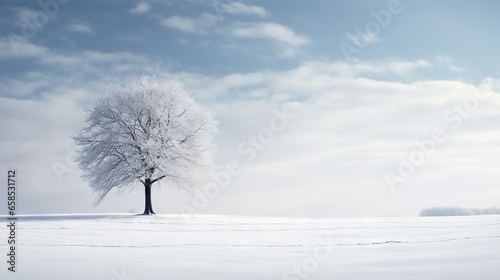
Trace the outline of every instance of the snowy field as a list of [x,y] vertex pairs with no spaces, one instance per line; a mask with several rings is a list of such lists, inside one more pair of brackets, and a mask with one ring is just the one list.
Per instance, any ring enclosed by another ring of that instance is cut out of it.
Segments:
[[[292,218],[267,218],[201,215],[195,216],[168,215],[148,216],[120,215],[45,215],[41,216],[23,216],[17,220],[18,260],[16,273],[9,272],[5,261],[0,271],[0,279],[98,280],[187,279],[194,280],[295,279],[374,279],[493,280],[500,280],[500,216],[447,217],[316,219]],[[2,254],[7,255],[7,228],[4,224],[0,230]],[[6,224],[4,215],[1,221]]]

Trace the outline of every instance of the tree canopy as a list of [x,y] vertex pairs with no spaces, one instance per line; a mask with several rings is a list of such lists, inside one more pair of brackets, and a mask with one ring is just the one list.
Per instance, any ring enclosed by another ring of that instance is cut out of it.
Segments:
[[185,189],[190,189],[200,186],[209,180],[212,167],[212,156],[215,150],[212,138],[217,131],[217,123],[211,113],[200,106],[178,81],[171,81],[149,76],[144,76],[126,85],[110,85],[106,92],[99,98],[91,109],[87,110],[86,125],[74,138],[78,147],[77,161],[83,171],[82,178],[89,182],[89,186],[98,196],[97,204],[112,190],[130,187],[139,182],[146,186],[162,180],[170,186]]

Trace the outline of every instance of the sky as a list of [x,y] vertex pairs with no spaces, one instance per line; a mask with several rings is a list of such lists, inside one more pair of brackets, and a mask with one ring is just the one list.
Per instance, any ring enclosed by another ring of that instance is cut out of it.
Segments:
[[[437,206],[484,207],[499,206],[500,188],[500,133],[497,128],[500,121],[499,39],[495,30],[500,23],[497,1],[326,1],[294,1],[172,0],[168,1],[64,0],[20,1],[8,0],[0,2],[0,169],[6,179],[8,168],[15,168],[18,173],[18,210],[20,214],[120,212],[142,212],[144,201],[142,185],[124,193],[112,193],[99,205],[94,205],[95,198],[73,160],[76,148],[72,138],[84,124],[85,112],[112,82],[125,84],[145,74],[181,81],[198,102],[213,112],[219,124],[219,132],[215,138],[217,175],[209,187],[191,193],[179,191],[174,186],[156,185],[153,191],[153,205],[157,213],[198,213],[232,215],[323,217],[415,216],[424,208]],[[1,194],[0,209],[6,209],[6,198]]]

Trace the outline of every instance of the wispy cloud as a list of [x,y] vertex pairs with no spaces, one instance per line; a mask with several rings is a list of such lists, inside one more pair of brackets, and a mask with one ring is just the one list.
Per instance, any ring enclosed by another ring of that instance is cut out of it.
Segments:
[[0,38],[0,49],[5,50],[0,53],[0,60],[9,60],[21,58],[26,59],[32,59],[48,68],[62,69],[66,72],[72,72],[76,71],[81,74],[88,73],[101,73],[102,69],[117,73],[128,72],[132,72],[138,69],[143,69],[142,65],[149,65],[144,57],[128,52],[118,52],[112,53],[93,51],[86,51],[74,53],[60,53],[52,51],[45,47],[34,44],[23,38],[14,38],[14,41],[10,41],[9,38]]
[[3,52],[0,52],[0,59],[24,58],[37,57],[43,56],[49,53],[49,50],[45,47],[39,46],[29,43],[29,41],[24,38],[20,36],[15,36],[7,38],[0,38],[0,48]]
[[171,16],[169,17],[160,21],[160,22],[163,26],[171,28],[190,33],[201,33],[201,29],[199,27],[197,23],[194,19],[187,17],[175,16]]
[[16,8],[17,14],[17,16],[15,20],[15,24],[19,26],[22,26],[33,23],[36,25],[37,22],[33,21],[33,20],[37,15],[37,11],[27,8],[22,7],[24,8]]
[[94,34],[93,30],[87,25],[86,25],[82,23],[71,23],[66,29],[73,32],[87,34]]
[[385,77],[389,76],[394,77],[406,77],[411,74],[420,69],[432,68],[434,65],[428,60],[419,59],[417,60],[386,60],[372,61],[354,60],[350,62],[338,61],[334,63],[326,64],[323,63],[315,64],[315,69],[320,69],[326,66],[328,67],[322,71],[327,71],[335,73],[336,76],[347,77],[351,78],[358,77],[362,75],[367,76],[376,76]]
[[232,34],[237,37],[244,38],[265,38],[270,39],[293,46],[298,46],[305,45],[310,43],[310,39],[306,36],[297,34],[291,29],[283,25],[278,24],[269,22],[259,23],[241,24],[237,26],[232,29]]
[[223,12],[231,14],[250,14],[257,15],[261,17],[263,17],[267,16],[267,13],[265,9],[261,7],[257,6],[251,6],[244,4],[240,2],[231,2],[233,3],[228,3],[219,5],[219,7]]
[[350,34],[347,34],[347,39],[352,43],[358,47],[364,47],[371,44],[376,43],[381,41],[375,33],[371,32],[359,32],[355,34],[348,33]]
[[198,34],[205,34],[207,29],[215,25],[220,19],[220,18],[212,14],[206,13],[200,17],[196,18],[176,16],[171,16],[167,18],[160,20],[160,22],[163,26],[185,32],[189,33]]
[[454,72],[460,72],[464,70],[457,66],[456,67],[454,59],[448,55],[444,54],[445,55],[441,55],[435,56],[435,59],[437,63],[442,65],[446,67],[450,70]]
[[134,14],[144,14],[149,12],[151,8],[151,6],[150,4],[145,2],[140,2],[142,3],[138,3],[136,7],[128,11],[131,13]]

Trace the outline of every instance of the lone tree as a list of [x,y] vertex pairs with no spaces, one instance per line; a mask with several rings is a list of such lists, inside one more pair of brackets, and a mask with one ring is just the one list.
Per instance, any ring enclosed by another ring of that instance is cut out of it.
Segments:
[[144,76],[124,86],[111,85],[102,97],[98,98],[93,108],[87,110],[86,127],[80,130],[74,139],[78,147],[77,162],[83,171],[82,178],[89,183],[90,188],[98,195],[97,204],[113,189],[122,189],[131,187],[140,182],[145,187],[145,207],[144,214],[155,214],[151,202],[151,188],[154,183],[161,181],[181,189],[190,189],[201,185],[209,180],[212,167],[212,156],[215,149],[212,139],[217,130],[217,124],[211,113],[201,107],[185,90],[180,82],[163,80],[149,76]]

